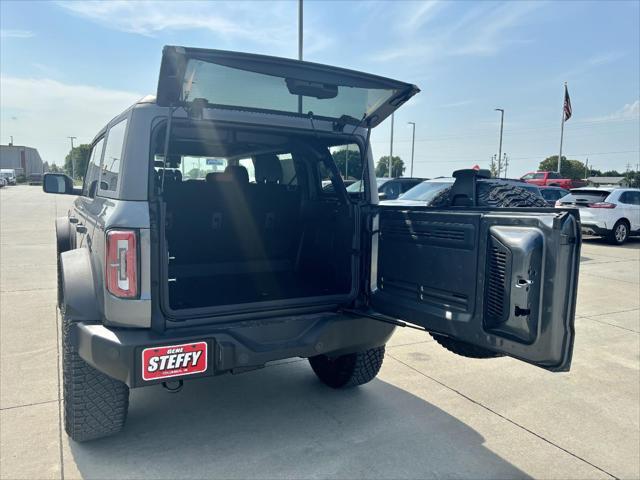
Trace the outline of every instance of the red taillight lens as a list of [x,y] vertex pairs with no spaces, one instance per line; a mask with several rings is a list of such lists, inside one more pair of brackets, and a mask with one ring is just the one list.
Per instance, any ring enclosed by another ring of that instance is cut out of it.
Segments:
[[105,270],[108,291],[115,296],[123,298],[134,298],[138,296],[137,253],[137,247],[136,232],[131,230],[109,230],[106,235],[106,248],[107,252]]
[[590,208],[602,208],[611,209],[616,207],[616,205],[611,203],[605,202],[596,202],[598,203],[593,203],[586,205]]

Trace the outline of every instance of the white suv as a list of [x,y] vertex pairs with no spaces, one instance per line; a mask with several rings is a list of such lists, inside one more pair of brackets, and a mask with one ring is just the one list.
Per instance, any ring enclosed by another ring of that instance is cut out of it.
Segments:
[[568,195],[556,201],[556,207],[576,206],[580,209],[583,233],[601,236],[607,239],[611,243],[617,245],[624,244],[630,235],[640,235],[640,189],[632,188],[598,188],[584,187],[572,189]]

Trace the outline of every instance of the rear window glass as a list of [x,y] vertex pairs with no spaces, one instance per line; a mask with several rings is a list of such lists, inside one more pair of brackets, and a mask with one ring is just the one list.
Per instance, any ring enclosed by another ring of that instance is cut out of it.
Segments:
[[187,64],[182,91],[182,99],[187,101],[199,98],[206,99],[211,105],[238,107],[296,113],[306,113],[312,111],[313,115],[336,118],[346,115],[358,120],[372,113],[390,98],[399,92],[393,89],[378,89],[316,84],[307,88],[312,90],[316,88],[321,90],[314,95],[326,98],[315,98],[311,96],[301,96],[290,91],[305,87],[296,80],[239,69],[193,59],[190,59]]
[[103,157],[103,167],[100,182],[100,191],[115,192],[117,189],[126,130],[127,120],[125,119],[110,128],[108,134]]
[[610,194],[610,192],[594,191],[573,191],[561,199],[563,203],[592,203],[601,202],[605,200]]

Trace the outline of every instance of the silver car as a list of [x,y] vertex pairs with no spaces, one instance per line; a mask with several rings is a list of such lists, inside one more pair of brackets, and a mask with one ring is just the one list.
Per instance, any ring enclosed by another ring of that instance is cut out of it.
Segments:
[[[257,369],[271,361],[292,357],[308,358],[314,373],[328,386],[337,389],[365,384],[375,377],[383,361],[385,344],[397,326],[413,325],[425,330],[450,351],[475,358],[508,355],[554,372],[570,369],[580,235],[576,210],[493,208],[518,191],[473,171],[457,171],[448,202],[438,209],[379,205],[370,143],[370,131],[419,91],[414,85],[360,72],[294,60],[241,53],[169,46],[164,49],[156,96],[146,97],[112,119],[94,138],[82,188],[75,188],[70,178],[58,172],[44,175],[44,191],[78,196],[68,214],[56,220],[59,289],[58,298],[62,321],[65,430],[75,440],[84,441],[115,433],[125,425],[130,389],[161,383],[169,390],[179,390],[186,380]],[[331,152],[346,148],[362,156],[361,189],[348,194]],[[327,194],[321,181],[330,180],[334,188]]]

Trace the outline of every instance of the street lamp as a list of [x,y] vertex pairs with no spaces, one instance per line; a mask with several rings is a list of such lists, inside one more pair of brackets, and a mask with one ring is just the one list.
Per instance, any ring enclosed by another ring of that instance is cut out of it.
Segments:
[[409,125],[412,125],[412,140],[411,159],[410,176],[413,177],[414,154],[415,144],[415,126],[416,126],[415,122],[408,122]]
[[502,156],[502,148],[503,132],[504,110],[505,109],[497,108],[494,110],[497,111],[501,112],[500,134],[499,146],[498,157],[497,156],[498,162],[498,177],[500,177],[501,170]]

